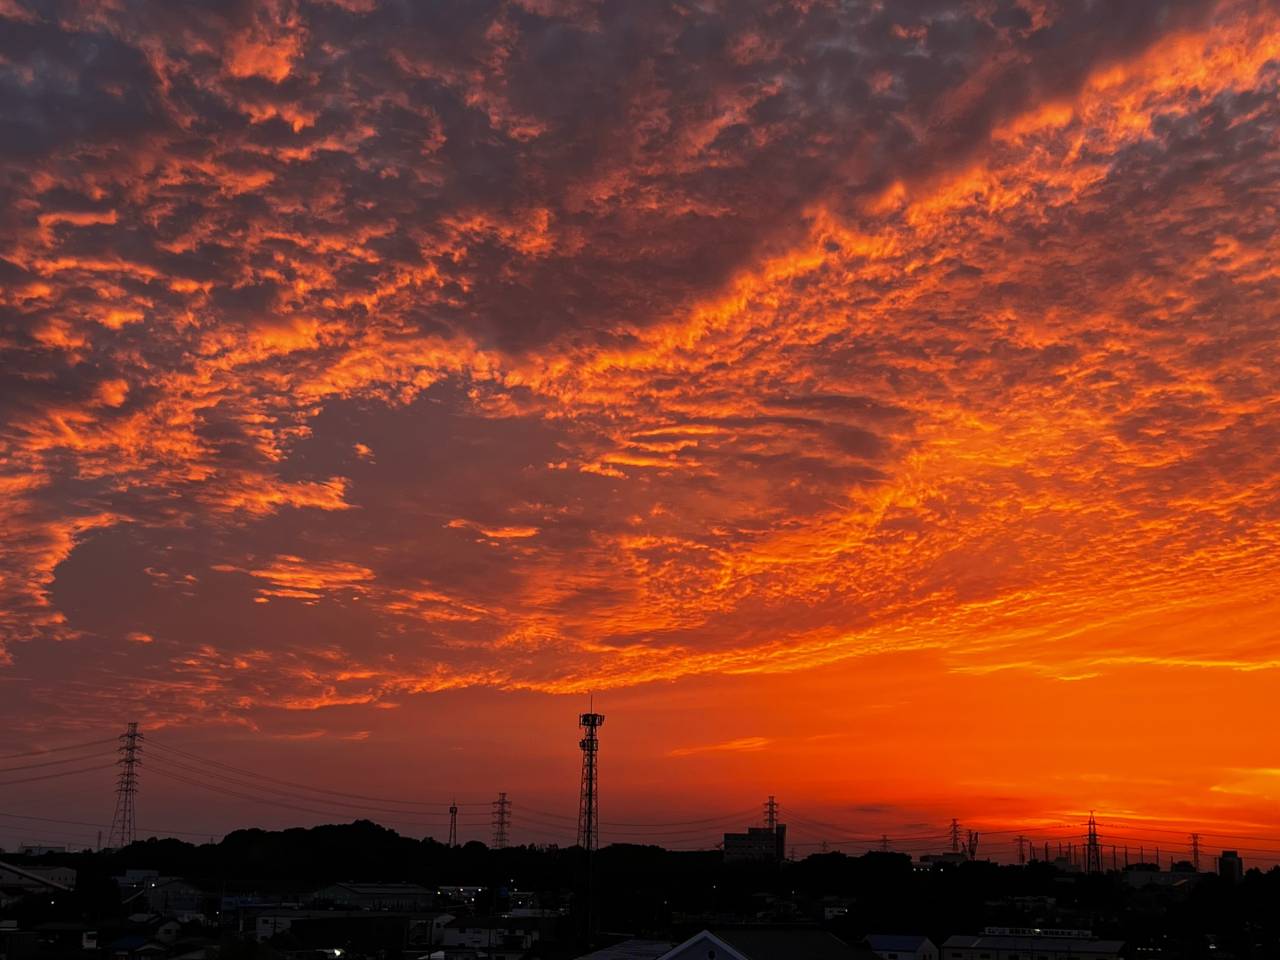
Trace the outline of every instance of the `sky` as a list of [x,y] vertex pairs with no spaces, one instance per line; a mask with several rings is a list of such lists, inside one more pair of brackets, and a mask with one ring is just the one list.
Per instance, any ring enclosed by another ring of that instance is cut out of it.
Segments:
[[[668,842],[757,818],[765,796],[777,794],[803,843],[888,832],[931,838],[953,817],[1001,836],[1077,834],[1093,808],[1111,839],[1219,834],[1279,850],[1280,750],[1273,728],[1280,677],[1280,3],[1245,0],[987,0],[714,2],[298,0],[0,0],[0,754],[0,841],[89,834],[113,816],[112,738],[134,720],[149,738],[138,823],[196,834],[333,819],[340,792],[392,799],[438,831],[441,802],[463,800],[465,835],[488,838],[488,802],[502,789],[514,799],[517,839],[572,839],[579,770],[576,713],[603,711],[601,813],[604,823],[705,821]],[[253,770],[311,791],[270,793]]]

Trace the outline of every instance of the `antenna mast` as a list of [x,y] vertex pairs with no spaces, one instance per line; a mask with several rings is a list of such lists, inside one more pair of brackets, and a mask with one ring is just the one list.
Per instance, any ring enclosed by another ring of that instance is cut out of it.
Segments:
[[598,847],[599,839],[598,804],[598,769],[597,764],[598,742],[598,729],[605,720],[604,715],[593,712],[580,714],[579,723],[583,735],[579,743],[582,754],[582,772],[578,829],[578,845],[590,852]]

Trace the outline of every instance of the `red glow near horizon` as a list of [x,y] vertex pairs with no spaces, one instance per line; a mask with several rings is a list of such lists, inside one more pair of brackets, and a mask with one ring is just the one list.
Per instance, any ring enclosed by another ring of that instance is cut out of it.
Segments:
[[[659,804],[673,821],[755,809],[772,792],[797,811],[800,844],[845,830],[928,836],[956,815],[1001,837],[1076,834],[1093,808],[1111,834],[1186,848],[1187,829],[1279,859],[1280,748],[1271,734],[1280,660],[1280,351],[1278,14],[1273,4],[1147,0],[1129,5],[961,1],[945,12],[797,3],[629,18],[624,6],[549,0],[407,11],[360,0],[274,0],[225,12],[69,4],[56,19],[9,0],[0,69],[7,95],[0,264],[0,674],[11,753],[108,736],[135,719],[160,742],[328,789],[485,802],[502,789],[528,809],[571,814],[577,785],[574,716],[591,691],[610,722],[602,733],[603,821],[641,820]],[[156,774],[140,821],[192,832],[324,818],[216,794]],[[98,823],[111,786],[108,770],[80,792],[58,779],[16,785],[2,812]],[[15,820],[0,836],[40,835]]]

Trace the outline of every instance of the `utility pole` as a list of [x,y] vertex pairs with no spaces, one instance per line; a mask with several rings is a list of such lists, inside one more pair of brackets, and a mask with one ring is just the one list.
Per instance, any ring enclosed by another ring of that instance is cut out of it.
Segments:
[[1193,833],[1190,835],[1191,843],[1191,849],[1193,869],[1196,873],[1200,873],[1200,860],[1199,837],[1199,833]]
[[452,848],[457,846],[457,818],[458,808],[455,799],[448,808],[450,817],[448,840],[448,847]]
[[882,852],[889,852],[889,840],[888,836],[882,834],[881,843],[881,848]]
[[495,849],[503,849],[508,845],[509,837],[510,809],[510,802],[505,792],[500,792],[496,801],[492,803],[493,811],[492,821],[493,831],[493,845]]
[[976,860],[979,838],[979,832],[971,830],[967,832],[968,841],[965,850],[966,855],[969,860]]
[[777,824],[777,815],[778,805],[774,795],[769,795],[764,805],[765,815],[765,827],[771,831],[776,830]]
[[956,854],[960,853],[960,827],[958,819],[952,817],[950,830],[951,846],[951,852]]
[[136,796],[138,784],[137,768],[141,763],[141,750],[140,741],[144,739],[136,722],[130,722],[125,733],[119,737],[121,745],[118,749],[121,758],[117,761],[121,768],[117,783],[116,806],[107,846],[115,849],[127,846],[136,841]]

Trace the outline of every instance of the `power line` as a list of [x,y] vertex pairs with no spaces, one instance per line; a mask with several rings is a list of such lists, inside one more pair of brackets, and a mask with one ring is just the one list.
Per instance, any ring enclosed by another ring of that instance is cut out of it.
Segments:
[[12,759],[19,759],[36,756],[42,756],[47,754],[82,749],[90,747],[117,743],[117,737],[109,737],[103,739],[74,744],[65,745],[57,747],[41,749],[0,756],[0,761],[6,761]]
[[[1187,835],[1186,831],[1167,828],[1151,827],[1142,826],[1143,821],[1132,818],[1118,817],[1113,817],[1108,819],[1123,821],[1128,825],[1125,829],[1141,833],[1156,833],[1183,836]],[[1199,835],[1203,838],[1207,837],[1225,839],[1238,839],[1280,843],[1280,836],[1255,836],[1221,833],[1210,831],[1200,830]]]
[[702,824],[718,824],[727,822],[735,823],[742,819],[755,813],[754,808],[715,816],[690,820],[653,822],[619,822],[601,821],[601,827],[615,827],[678,826]]
[[0,768],[0,775],[34,769],[44,768],[97,759],[105,755],[101,753],[63,758],[2,768]]
[[[198,777],[205,777],[261,792],[275,794],[291,800],[301,799],[307,802],[343,809],[362,811],[371,811],[399,816],[420,816],[431,811],[420,809],[398,809],[344,800],[332,800],[321,797],[298,797],[296,791],[257,782],[248,775],[238,776],[205,769],[176,760],[170,757],[164,757],[165,765]],[[448,806],[459,806],[453,803],[442,808],[436,807],[443,813]]]
[[[789,826],[795,824],[823,830],[834,830],[847,833],[851,832],[848,824],[838,824],[811,817],[790,806],[781,806],[782,818]],[[901,836],[897,839],[909,840],[914,839],[936,841],[948,841],[951,837],[950,831],[938,834],[913,834]],[[881,838],[877,837],[872,841],[879,844]],[[999,831],[990,831],[994,833]]]
[[[152,768],[154,772],[171,779],[247,801],[308,813],[327,818],[351,814],[345,811],[321,810],[284,801],[248,794],[218,785],[193,779],[162,768]],[[399,822],[405,826],[427,828],[444,826],[443,822],[428,824],[404,820]]]
[[113,768],[117,765],[115,761],[104,764],[30,777],[0,782],[0,787],[4,787],[21,784],[47,780]]
[[[225,770],[299,790],[359,800],[366,800],[378,803],[390,803],[412,806],[440,807],[448,805],[449,801],[405,800],[344,792],[269,776],[248,768],[240,767],[218,761],[150,739],[149,745],[199,763],[218,767]],[[490,807],[490,802],[458,802],[459,807]]]
[[[52,823],[63,825],[85,826],[104,830],[108,828],[109,824],[37,816],[4,812],[0,812],[0,818],[20,819]],[[139,831],[145,833],[200,837],[205,839],[218,831],[186,831],[182,830],[139,827]]]
[[707,826],[688,828],[653,828],[637,830],[633,829],[612,829],[602,824],[600,828],[611,835],[636,836],[672,836],[722,833],[724,831],[713,826]]

